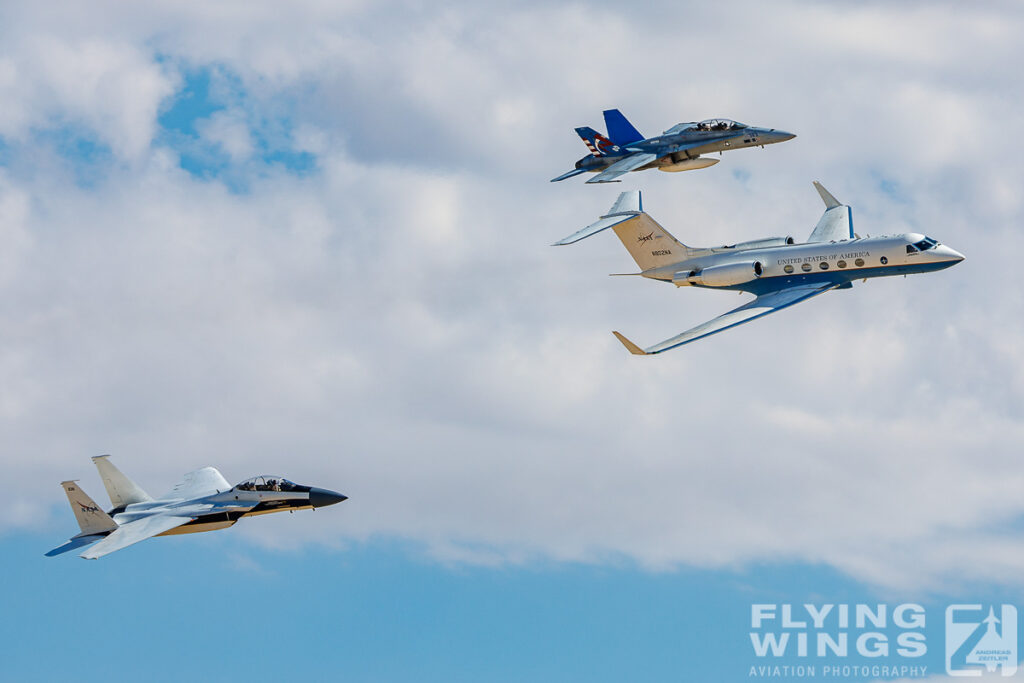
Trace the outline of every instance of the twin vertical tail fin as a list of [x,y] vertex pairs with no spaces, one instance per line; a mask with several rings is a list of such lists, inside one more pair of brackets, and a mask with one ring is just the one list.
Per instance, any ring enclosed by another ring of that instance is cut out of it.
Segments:
[[80,489],[75,481],[65,481],[60,484],[64,489],[83,536],[87,535],[102,534],[112,531],[117,528],[116,522],[93,501],[85,492]]
[[589,127],[581,127],[574,129],[590,151],[593,156],[597,157],[613,155],[619,152],[618,147],[609,139],[595,130]]
[[98,470],[110,498],[112,505],[116,508],[121,508],[134,503],[147,502],[154,500],[144,490],[126,476],[112,463],[108,460],[109,455],[95,456],[92,459]]
[[80,489],[75,481],[65,481],[60,484],[65,491],[72,509],[81,531],[62,546],[49,551],[44,555],[51,557],[94,543],[104,538],[118,528],[118,524],[91,499],[85,492]]
[[611,109],[603,112],[609,139],[616,145],[623,147],[643,140],[644,136],[632,125],[618,109]]

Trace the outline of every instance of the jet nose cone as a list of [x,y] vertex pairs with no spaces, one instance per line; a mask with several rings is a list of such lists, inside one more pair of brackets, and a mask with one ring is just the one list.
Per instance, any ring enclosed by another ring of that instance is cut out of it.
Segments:
[[781,142],[790,140],[796,137],[796,135],[786,131],[778,130],[773,129],[770,134],[773,142]]
[[312,487],[309,493],[309,497],[310,505],[316,508],[332,505],[346,500],[347,496],[341,494],[330,490]]
[[938,253],[946,260],[954,263],[958,263],[964,260],[966,257],[959,252],[945,245],[940,245],[937,249]]

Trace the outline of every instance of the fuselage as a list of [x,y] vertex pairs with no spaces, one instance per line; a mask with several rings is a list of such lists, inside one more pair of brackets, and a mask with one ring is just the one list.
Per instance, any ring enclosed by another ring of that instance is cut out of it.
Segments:
[[689,257],[676,263],[643,272],[644,277],[672,282],[679,286],[688,286],[745,291],[756,295],[788,285],[801,283],[830,282],[842,286],[860,279],[928,272],[948,268],[964,259],[960,253],[921,234],[908,233],[896,235],[854,239],[835,242],[794,244],[748,249],[724,247],[690,251]]
[[700,155],[729,150],[777,143],[792,139],[794,135],[784,131],[746,126],[735,122],[728,122],[732,127],[717,130],[714,125],[701,128],[706,122],[692,124],[680,124],[658,136],[631,143],[625,147],[615,146],[602,148],[603,156],[588,155],[576,162],[576,168],[591,171],[600,171],[610,166],[626,155],[638,152],[658,154],[659,158],[636,170],[655,168],[666,170],[687,170],[705,167],[717,163],[717,159],[695,161]]
[[263,476],[245,481],[227,490],[202,497],[183,500],[157,500],[141,503],[136,503],[112,510],[108,513],[119,525],[158,514],[193,516],[193,521],[158,535],[174,535],[200,532],[229,527],[243,517],[273,513],[317,508],[345,500],[346,496],[324,489],[296,484],[281,477]]

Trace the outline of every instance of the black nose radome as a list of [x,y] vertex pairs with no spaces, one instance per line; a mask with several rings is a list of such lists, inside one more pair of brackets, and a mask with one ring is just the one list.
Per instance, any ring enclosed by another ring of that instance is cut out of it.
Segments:
[[347,496],[340,494],[336,492],[320,488],[312,487],[309,493],[309,497],[310,505],[316,508],[332,505],[346,500]]

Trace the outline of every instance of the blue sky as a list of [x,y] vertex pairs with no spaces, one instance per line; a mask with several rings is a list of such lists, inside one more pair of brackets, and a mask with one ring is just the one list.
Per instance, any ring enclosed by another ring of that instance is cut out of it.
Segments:
[[[345,5],[307,1],[283,17],[273,4],[123,6],[0,9],[0,457],[19,484],[0,513],[0,544],[11,578],[1,590],[8,667],[21,679],[110,680],[109,643],[124,653],[122,674],[176,677],[171,662],[234,681],[255,669],[343,674],[356,680],[749,680],[751,603],[921,603],[928,611],[928,675],[942,673],[942,612],[949,603],[1019,604],[1024,572],[1020,455],[1024,434],[1024,300],[1016,277],[1023,157],[1008,131],[1020,128],[1021,11],[1013,4],[849,3],[732,3],[729,16],[703,4],[654,3],[641,14],[612,4]],[[611,328],[641,341],[663,339],[736,305],[736,297],[605,276],[633,265],[610,238],[552,250],[548,245],[602,215],[622,189],[642,189],[646,210],[684,242],[701,245],[810,232],[822,211],[812,179],[852,206],[859,233],[927,232],[968,256],[950,272],[860,285],[647,363],[623,353]],[[101,503],[104,491],[87,458],[104,452],[152,494],[169,489],[185,471],[213,464],[232,482],[266,471],[347,493],[349,502],[315,513],[262,517],[213,534],[160,539],[96,562],[41,556],[76,531],[58,482],[73,477]],[[599,124],[601,109],[618,106],[649,135],[681,121],[720,116],[798,133],[787,144],[734,153],[704,172],[634,174],[613,188],[548,182],[586,152],[571,128]],[[601,36],[602,50],[578,47]]]
[[[4,670],[17,681],[70,677],[99,680],[117,652],[117,679],[181,680],[181,676],[241,680],[257,665],[260,675],[295,677],[326,675],[360,681],[591,680],[745,680],[750,666],[764,665],[752,653],[748,638],[751,602],[777,603],[828,600],[838,602],[878,601],[860,585],[821,567],[758,565],[739,571],[682,570],[653,574],[621,563],[603,567],[545,563],[529,568],[447,567],[417,559],[417,549],[379,541],[339,551],[259,552],[227,534],[217,536],[161,539],[103,563],[18,561],[8,581],[18,589],[5,593],[4,612],[27,618],[4,620],[4,640],[20,645],[8,652]],[[921,603],[933,617],[924,630],[932,646],[927,655],[910,663],[942,671],[942,601],[925,597]],[[11,556],[39,556],[38,535],[6,537],[4,547]],[[971,597],[980,601],[1019,602],[1019,594],[974,589]],[[899,599],[908,601],[922,598],[906,592]],[[846,663],[873,664],[855,656]],[[49,653],[41,663],[38,647]],[[777,661],[797,665],[796,657]]]

